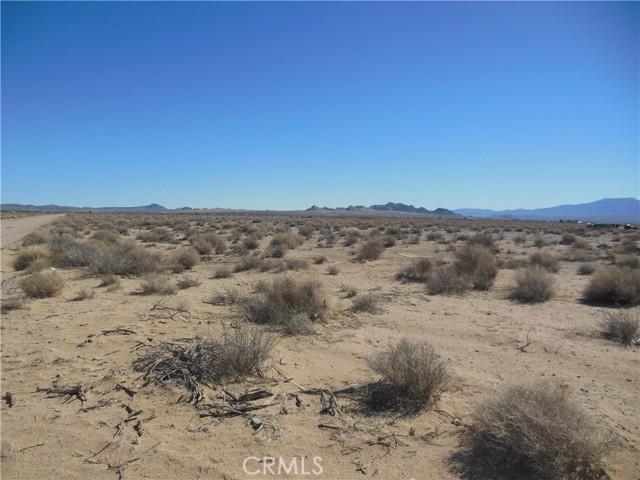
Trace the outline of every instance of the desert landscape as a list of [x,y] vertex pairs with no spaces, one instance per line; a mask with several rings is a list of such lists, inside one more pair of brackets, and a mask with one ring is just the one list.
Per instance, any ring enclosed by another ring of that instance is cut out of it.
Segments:
[[[616,228],[588,228],[585,224],[494,220],[320,216],[105,213],[85,212],[43,217],[36,214],[2,219],[2,477],[9,479],[58,478],[205,478],[209,479],[292,478],[355,479],[640,478],[640,362],[638,340],[640,285],[639,230]],[[511,425],[533,407],[536,428]]]

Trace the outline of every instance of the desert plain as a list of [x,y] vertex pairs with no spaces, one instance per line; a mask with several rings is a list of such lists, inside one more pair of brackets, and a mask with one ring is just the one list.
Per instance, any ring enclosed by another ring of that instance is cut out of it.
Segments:
[[[53,216],[3,217],[1,356],[1,472],[4,479],[85,478],[218,479],[277,478],[362,479],[487,479],[499,476],[482,468],[482,460],[461,455],[461,440],[472,423],[474,408],[514,384],[548,382],[561,386],[612,442],[603,459],[604,473],[611,479],[640,479],[640,358],[637,344],[625,345],[603,334],[602,320],[617,307],[585,301],[585,291],[598,271],[623,263],[627,269],[637,269],[639,231],[607,227],[592,229],[583,224],[458,219],[248,215],[79,213]],[[238,331],[262,333],[274,344],[258,372],[197,384],[191,391],[175,378],[161,378],[139,367],[140,360],[162,352],[162,346],[187,347],[196,339],[223,339]],[[448,388],[423,410],[373,408],[366,388],[382,379],[371,367],[371,358],[403,339],[429,342],[450,376]],[[284,278],[293,282],[313,281],[323,300],[319,311],[304,318],[302,331],[251,320],[247,302]],[[425,258],[429,271],[455,264],[458,253],[475,238],[484,238],[498,273],[485,286],[439,293],[410,267]],[[552,262],[553,295],[546,301],[520,301],[512,295],[516,276],[530,265],[536,253]],[[37,272],[61,276],[62,284],[51,296],[30,299],[20,284]],[[134,251],[144,257],[145,271],[106,264],[100,252]],[[378,248],[372,255],[364,248],[373,238]],[[639,306],[623,306],[626,313],[637,316]],[[281,457],[290,470],[276,469]],[[33,252],[19,262],[26,248]]]

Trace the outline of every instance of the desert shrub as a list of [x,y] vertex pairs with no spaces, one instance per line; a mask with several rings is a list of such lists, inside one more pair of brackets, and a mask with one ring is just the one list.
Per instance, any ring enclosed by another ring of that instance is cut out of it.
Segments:
[[274,234],[270,242],[270,247],[284,246],[288,249],[294,249],[301,245],[304,241],[302,237],[296,233],[290,232],[286,232],[284,233],[278,233]]
[[328,275],[337,275],[340,273],[340,269],[338,266],[334,265],[327,267],[327,269],[326,271]]
[[61,236],[52,240],[50,245],[51,265],[62,268],[87,267],[100,255],[100,251],[94,247],[90,245],[79,243],[72,239],[66,236]]
[[405,266],[401,271],[396,274],[396,279],[412,282],[425,282],[433,269],[433,265],[430,259],[422,257],[424,258],[420,258],[414,259],[411,264]]
[[151,230],[148,230],[141,232],[137,235],[137,239],[143,242],[148,243],[169,243],[171,244],[178,243],[174,236],[173,231],[166,227],[156,227]]
[[551,274],[539,266],[532,266],[518,272],[515,278],[515,284],[511,290],[511,298],[526,303],[539,303],[549,300],[554,294],[554,280]]
[[226,379],[239,380],[249,375],[262,373],[261,368],[270,357],[276,342],[274,337],[257,329],[235,329],[230,333],[225,330],[222,340],[195,338],[185,341],[164,342],[147,350],[145,354],[134,360],[133,371],[142,372],[146,383],[159,384],[167,382],[177,383],[190,393],[189,401],[193,401],[197,404],[204,400],[203,385],[219,385]]
[[282,332],[288,335],[298,336],[299,335],[310,335],[314,333],[314,323],[307,313],[301,312],[288,316],[286,316],[281,323]]
[[515,258],[511,257],[506,259],[501,262],[501,268],[512,270],[516,270],[524,268],[528,265],[528,261],[524,259],[520,258]]
[[327,260],[326,256],[322,255],[321,255],[314,257],[313,262],[314,264],[319,265],[323,264],[327,262]]
[[524,244],[526,241],[526,236],[522,235],[518,235],[514,237],[512,241],[516,244],[519,245]]
[[260,245],[260,241],[256,238],[253,236],[246,236],[242,241],[248,250],[253,250],[257,249]]
[[321,283],[313,279],[303,280],[298,280],[288,277],[276,279],[270,283],[262,282],[256,286],[256,295],[241,300],[240,308],[250,322],[262,324],[286,325],[295,314],[305,313],[311,320],[315,320],[323,315],[326,310],[326,301]]
[[372,391],[371,402],[377,407],[396,409],[397,408],[404,410],[408,408],[412,411],[416,412],[435,404],[443,393],[450,387],[450,376],[445,365],[439,358],[431,344],[427,342],[417,342],[406,339],[403,340],[372,357],[368,361],[370,367],[382,377],[382,385]]
[[271,334],[255,328],[234,328],[223,332],[222,342],[220,343],[221,351],[220,357],[223,368],[222,372],[218,373],[219,377],[233,377],[236,381],[250,375],[262,375],[262,366],[268,361],[277,342],[275,337]]
[[120,279],[117,275],[113,274],[105,274],[100,277],[101,280],[100,287],[107,287],[117,285],[120,283]]
[[41,245],[46,244],[50,242],[52,238],[50,232],[42,230],[37,230],[26,235],[22,239],[22,246],[24,247],[34,245]]
[[493,283],[498,271],[495,258],[489,248],[480,243],[470,243],[457,251],[454,266],[457,273],[461,276],[467,277],[472,287],[477,290],[488,290]]
[[175,293],[176,289],[171,283],[169,277],[164,274],[154,273],[156,274],[148,274],[144,275],[140,286],[141,290],[139,294],[144,295],[162,294],[166,295]]
[[389,248],[395,246],[397,241],[396,237],[392,235],[385,235],[384,237],[383,244],[385,248]]
[[413,245],[417,245],[419,244],[421,239],[421,235],[419,234],[414,234],[410,236],[408,240],[408,243]]
[[73,301],[81,301],[93,298],[95,296],[95,292],[91,289],[90,289],[84,288],[86,289],[81,289],[73,299]]
[[101,276],[113,274],[118,275],[138,275],[162,271],[164,263],[162,255],[137,246],[134,241],[128,241],[106,248],[108,249],[98,251],[94,250],[91,256],[87,261],[88,270],[90,274],[96,276]]
[[172,261],[173,265],[181,267],[188,270],[192,268],[200,263],[200,257],[198,253],[195,248],[189,247],[180,247],[174,251],[172,257]]
[[0,313],[4,314],[8,312],[13,310],[25,308],[26,302],[23,297],[15,297],[11,298],[3,298],[0,302]]
[[576,235],[572,233],[568,232],[565,232],[562,236],[561,242],[560,243],[564,245],[570,245],[576,242]]
[[471,288],[468,278],[460,275],[454,266],[448,265],[444,265],[436,268],[430,273],[426,283],[427,291],[431,294],[460,294],[465,292]]
[[591,245],[588,240],[587,240],[583,238],[576,238],[576,239],[573,243],[572,248],[576,250],[591,250]]
[[311,238],[315,232],[315,227],[310,224],[306,224],[299,228],[299,234],[303,236],[307,239]]
[[285,259],[283,263],[284,263],[284,270],[296,271],[301,270],[305,270],[309,268],[309,264],[307,260],[301,259]]
[[549,245],[550,243],[549,242],[544,235],[543,235],[539,233],[535,235],[534,240],[533,242],[535,247],[541,248]]
[[620,244],[616,249],[617,252],[623,254],[635,254],[638,250],[638,248],[635,239],[631,238],[624,238]]
[[353,298],[351,310],[355,313],[356,312],[364,312],[373,314],[377,314],[381,312],[381,308],[380,306],[379,299],[375,296],[371,294],[366,294],[361,296]]
[[49,249],[42,245],[31,245],[20,250],[14,258],[12,264],[13,268],[17,271],[19,271],[27,269],[37,262],[41,263],[43,268],[49,263],[50,255]]
[[193,248],[201,255],[210,255],[213,251],[213,246],[203,238],[200,237],[190,238],[190,242]]
[[529,263],[534,266],[537,265],[541,267],[550,272],[554,273],[559,270],[558,261],[556,257],[548,251],[543,250],[532,253],[529,257]]
[[37,298],[44,298],[53,296],[59,292],[64,286],[64,280],[56,271],[43,271],[30,274],[22,278],[18,281],[18,285],[28,297]]
[[234,272],[239,273],[237,272],[242,272],[260,268],[260,266],[263,260],[259,257],[254,255],[246,255],[241,257],[234,267]]
[[441,240],[443,239],[443,235],[441,232],[437,231],[429,231],[426,235],[427,240],[436,242]]
[[620,267],[626,267],[635,269],[640,268],[640,257],[633,255],[628,254],[626,255],[621,255],[617,256],[615,260],[615,264]]
[[214,274],[215,279],[216,278],[229,278],[231,277],[233,273],[231,269],[226,266],[222,266],[217,268]]
[[358,236],[351,234],[350,234],[344,239],[343,244],[345,246],[351,246],[355,245],[358,241]]
[[115,244],[119,242],[120,238],[119,234],[115,231],[109,230],[97,230],[91,237],[91,239],[101,242],[105,244]]
[[248,250],[246,246],[245,245],[241,243],[236,243],[238,244],[233,244],[231,247],[231,252],[235,254],[240,256],[244,256],[248,254]]
[[595,270],[595,268],[593,264],[587,263],[582,263],[578,268],[577,273],[580,275],[591,275]]
[[481,458],[483,463],[499,471],[509,473],[503,478],[589,478],[593,479],[603,477],[602,457],[609,449],[611,445],[609,438],[600,432],[587,413],[576,404],[565,385],[545,382],[532,385],[521,385],[509,386],[498,396],[481,403],[472,413],[472,424],[463,437],[463,446],[470,454],[467,458]]
[[377,260],[381,255],[384,249],[384,241],[382,237],[378,236],[370,237],[365,243],[363,243],[360,247],[357,257],[358,260],[362,262],[369,260]]
[[640,304],[640,270],[616,266],[612,266],[596,272],[592,275],[590,283],[585,289],[583,295],[584,301],[588,303],[617,305],[624,306],[628,305],[631,306]]
[[478,245],[484,247],[488,249],[493,252],[497,252],[498,249],[491,233],[486,231],[484,231],[475,234],[468,239],[467,242],[469,246]]
[[356,287],[343,285],[340,290],[344,293],[344,298],[351,298],[355,297],[358,293],[358,291]]
[[185,276],[177,282],[177,288],[181,289],[182,290],[201,285],[200,281],[192,277]]
[[595,258],[594,253],[588,250],[572,248],[564,253],[561,257],[562,261],[573,262],[583,262],[591,260]]
[[603,333],[606,337],[619,342],[626,346],[640,343],[640,318],[637,312],[626,310],[618,310],[614,312],[605,312],[601,325]]

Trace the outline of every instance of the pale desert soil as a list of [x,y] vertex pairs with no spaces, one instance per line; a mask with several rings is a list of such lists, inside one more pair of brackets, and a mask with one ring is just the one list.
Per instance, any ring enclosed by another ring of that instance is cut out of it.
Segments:
[[[316,327],[315,336],[289,337],[277,333],[279,341],[265,379],[248,379],[246,384],[230,384],[227,388],[239,394],[251,385],[267,388],[282,399],[297,393],[303,404],[298,408],[292,396],[282,404],[254,412],[267,426],[256,432],[246,423],[250,415],[223,419],[201,417],[193,405],[177,402],[183,392],[178,387],[144,386],[130,365],[146,346],[193,336],[219,336],[223,328],[244,323],[238,309],[203,302],[230,287],[249,295],[257,281],[282,276],[274,273],[240,272],[227,279],[211,279],[220,265],[234,266],[238,256],[216,255],[185,273],[202,284],[163,298],[168,307],[186,301],[190,315],[173,316],[152,308],[163,296],[138,296],[140,278],[122,278],[120,288],[111,292],[96,278],[86,278],[79,269],[59,270],[67,282],[58,297],[28,301],[26,308],[2,314],[2,393],[10,391],[15,404],[11,409],[2,401],[2,479],[60,478],[118,479],[118,465],[125,478],[183,478],[234,479],[275,477],[244,474],[242,464],[245,457],[306,457],[307,471],[313,469],[312,458],[321,457],[322,475],[284,475],[280,478],[360,479],[433,479],[488,478],[461,471],[451,458],[458,450],[458,439],[474,405],[513,382],[553,379],[567,385],[600,426],[614,433],[620,446],[606,458],[609,476],[621,479],[640,479],[640,350],[623,348],[599,335],[598,324],[606,308],[584,305],[579,299],[590,277],[575,274],[580,263],[562,262],[556,277],[557,295],[547,303],[531,305],[515,303],[507,298],[515,271],[502,269],[489,292],[472,292],[459,296],[428,296],[422,283],[399,283],[393,276],[414,257],[451,258],[445,246],[424,239],[417,245],[399,242],[374,262],[354,263],[351,247],[318,248],[313,238],[285,256],[310,260],[309,269],[286,274],[294,278],[319,278],[330,296],[331,318]],[[366,414],[355,401],[339,397],[342,416],[322,416],[319,396],[300,393],[294,382],[306,388],[336,389],[379,379],[367,365],[367,358],[402,337],[430,340],[455,377],[453,390],[444,394],[436,409],[411,417]],[[382,314],[350,313],[351,300],[343,297],[345,285],[381,298]],[[15,281],[24,273],[12,271],[11,264],[17,244],[2,250],[2,299],[19,294]],[[84,404],[74,397],[49,398],[37,389],[55,385],[92,385]],[[514,245],[507,236],[499,243],[502,255],[525,258],[533,250],[530,234],[525,245]],[[125,407],[141,412],[138,418],[144,420],[143,435],[135,434],[133,422],[119,424],[128,414]],[[89,337],[116,326],[131,329],[134,334]],[[94,290],[95,297],[82,301],[72,301],[81,289]],[[552,244],[551,251],[558,256],[570,247]],[[327,257],[327,263],[315,266],[312,259],[319,254]],[[338,275],[326,275],[329,265],[339,267]],[[223,393],[206,389],[212,402]],[[137,391],[132,399],[117,384]],[[34,216],[22,222],[49,221]],[[176,247],[161,245],[154,248],[164,251]],[[319,423],[340,428],[319,428]],[[171,275],[174,282],[185,275]]]

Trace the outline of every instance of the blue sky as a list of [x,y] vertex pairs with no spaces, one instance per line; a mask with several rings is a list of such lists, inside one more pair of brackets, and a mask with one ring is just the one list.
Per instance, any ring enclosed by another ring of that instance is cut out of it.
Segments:
[[593,201],[605,197],[640,197],[640,2],[443,3],[439,2],[306,2],[266,3],[210,2],[169,3],[161,2],[2,2],[2,202],[81,206],[132,206],[156,202],[171,208],[184,206],[262,209],[303,209],[315,204],[333,207],[394,201],[430,208],[532,208]]

